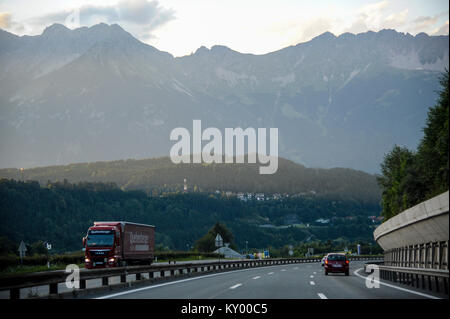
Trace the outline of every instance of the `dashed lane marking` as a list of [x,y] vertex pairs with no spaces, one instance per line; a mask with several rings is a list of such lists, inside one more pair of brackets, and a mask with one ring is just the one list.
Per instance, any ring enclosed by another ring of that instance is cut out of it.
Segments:
[[243,285],[240,283],[237,284],[232,286],[228,289],[234,289],[239,287]]

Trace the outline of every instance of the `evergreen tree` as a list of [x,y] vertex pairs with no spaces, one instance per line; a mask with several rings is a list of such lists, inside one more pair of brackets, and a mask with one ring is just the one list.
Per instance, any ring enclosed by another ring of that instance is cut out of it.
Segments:
[[423,184],[427,186],[426,193],[426,197],[432,197],[448,190],[449,168],[449,159],[448,155],[449,147],[449,101],[448,97],[449,93],[449,73],[447,69],[440,79],[441,89],[438,102],[435,106],[429,109],[426,127],[423,129],[424,136],[418,148],[418,155]]
[[444,192],[448,190],[449,168],[449,160],[448,156],[449,146],[449,102],[448,98],[449,90],[449,73],[447,69],[440,79],[441,88],[438,103],[429,109],[426,125],[423,130],[424,136],[419,145],[417,153],[396,145],[385,157],[381,165],[382,176],[378,176],[377,180],[382,189],[382,215],[387,219],[421,202]]
[[195,249],[201,252],[210,252],[216,250],[215,241],[217,234],[220,234],[223,239],[223,244],[230,243],[230,248],[236,249],[234,242],[234,237],[230,230],[223,224],[218,222],[202,237],[196,241],[195,245]]

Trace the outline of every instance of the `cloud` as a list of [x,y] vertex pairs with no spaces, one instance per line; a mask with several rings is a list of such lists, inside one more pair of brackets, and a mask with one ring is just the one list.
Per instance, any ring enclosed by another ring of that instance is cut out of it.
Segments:
[[[355,11],[355,19],[350,26],[343,31],[357,34],[378,28],[381,23],[383,19],[383,10],[389,5],[388,1],[383,1],[374,3],[362,6]],[[393,20],[393,17],[389,18]]]
[[76,19],[80,25],[88,25],[94,23],[99,19],[103,22],[113,23],[118,21],[119,17],[115,8],[109,7],[99,7],[88,5],[75,9],[56,12],[51,13],[33,18],[28,21],[30,23],[37,26],[46,26],[55,23],[59,23],[66,24],[69,19],[76,16]]
[[422,30],[427,28],[433,25],[438,22],[438,17],[436,16],[432,17],[426,16],[422,16],[413,20],[414,28],[416,30]]
[[393,29],[394,29],[398,28],[406,24],[409,10],[407,9],[404,10],[398,13],[394,13],[385,18],[383,22],[382,23],[382,28]]
[[378,31],[382,29],[400,29],[408,24],[409,9],[405,9],[400,11],[394,11],[390,5],[390,1],[381,1],[369,4],[360,7],[349,13],[346,19],[332,15],[327,16],[325,13],[322,17],[298,22],[294,25],[285,26],[296,30],[296,35],[292,37],[290,43],[296,44],[297,43],[307,41],[314,37],[327,31],[329,31],[336,35],[348,32],[356,34],[366,32],[369,30]]
[[300,34],[301,34],[299,38],[295,40],[297,43],[307,41],[318,35],[328,31],[332,28],[332,23],[329,19],[323,18],[319,18],[317,19],[309,20],[304,24],[299,27]]
[[67,24],[68,19],[71,21],[76,21],[80,25],[75,26],[71,25],[66,26],[70,27],[88,26],[102,22],[109,23],[114,23],[130,25],[133,27],[140,27],[142,32],[147,33],[153,31],[176,17],[174,10],[165,8],[160,6],[158,1],[138,0],[123,1],[123,0],[114,5],[104,6],[86,5],[70,10],[66,10],[52,13],[37,17],[28,21],[35,26],[44,27],[54,23],[60,23]]
[[449,20],[447,20],[442,26],[437,29],[434,30],[432,34],[433,35],[449,35]]
[[379,24],[382,18],[384,9],[388,6],[389,2],[387,1],[383,1],[379,2],[366,5],[362,7],[357,10],[357,20],[359,20],[360,21],[356,23],[360,23],[362,21],[367,25],[374,25]]
[[0,12],[0,28],[4,29],[8,29],[11,25],[11,14],[7,12]]
[[121,19],[138,24],[145,25],[151,28],[155,28],[173,19],[175,12],[171,9],[165,9],[160,6],[159,5],[158,1],[136,0],[131,1],[120,1],[117,6]]
[[[448,16],[449,10],[442,12],[433,16],[422,16],[418,17],[412,21],[412,30],[417,33],[419,32],[423,32],[430,29],[431,28],[437,24],[441,19],[442,18]],[[445,22],[440,28],[436,29],[435,27],[433,32],[431,32],[432,34],[436,33],[445,31],[446,26]],[[448,29],[448,23],[447,25],[447,31]]]
[[369,30],[377,31],[383,29],[398,29],[407,24],[409,10],[405,9],[399,12],[394,12],[389,14],[389,1],[382,1],[375,3],[366,5],[360,8],[356,12],[356,19],[344,32],[358,33],[365,32]]
[[24,25],[13,20],[12,15],[8,12],[0,12],[0,29],[8,30],[10,32],[17,33],[15,34],[20,33],[24,31]]

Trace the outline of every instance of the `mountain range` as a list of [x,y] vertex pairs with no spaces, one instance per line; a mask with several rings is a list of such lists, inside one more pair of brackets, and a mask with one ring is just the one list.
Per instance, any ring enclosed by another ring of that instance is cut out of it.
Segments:
[[138,40],[119,26],[102,24],[70,30],[59,23],[46,28],[41,35],[20,37],[0,29],[0,167],[30,167],[73,163],[168,156],[172,143],[169,139],[170,131],[178,126],[192,129],[192,119],[201,119],[204,127],[226,128],[275,127],[279,128],[279,155],[308,167],[347,167],[372,173],[377,172],[384,155],[395,144],[415,148],[420,140],[428,109],[435,103],[440,74],[449,64],[448,36],[429,36],[422,32],[414,36],[389,30],[356,34],[346,33],[339,36],[326,32],[307,42],[262,55],[242,54],[224,46],[202,47],[188,56],[174,57]]

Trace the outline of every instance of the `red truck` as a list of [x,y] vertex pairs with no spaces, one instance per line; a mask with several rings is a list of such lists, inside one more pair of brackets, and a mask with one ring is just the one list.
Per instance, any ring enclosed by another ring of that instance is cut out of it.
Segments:
[[94,222],[94,225],[89,228],[86,237],[83,238],[83,246],[85,249],[85,268],[97,268],[114,267],[138,264],[151,264],[154,258],[154,240],[155,226],[128,222],[118,221],[120,222]]

